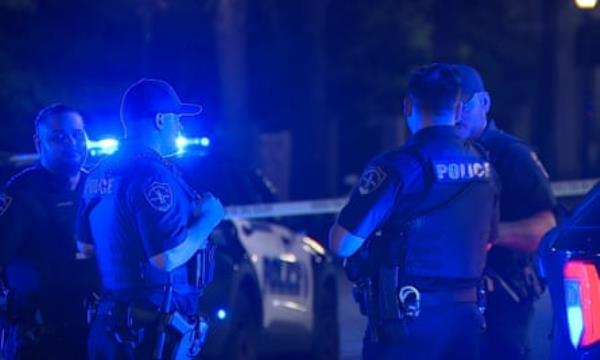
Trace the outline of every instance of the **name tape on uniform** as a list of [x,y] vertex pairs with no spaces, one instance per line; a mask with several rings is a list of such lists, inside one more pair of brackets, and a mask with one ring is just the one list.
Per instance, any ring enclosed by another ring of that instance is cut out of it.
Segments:
[[[328,214],[336,214],[347,203],[347,197],[300,201],[272,203],[268,204],[258,204],[239,206],[230,206],[226,207],[226,219],[239,218],[261,218]],[[553,193],[557,197],[573,197],[582,196],[588,193],[600,180],[600,178],[588,179],[568,181],[559,181],[551,183]]]

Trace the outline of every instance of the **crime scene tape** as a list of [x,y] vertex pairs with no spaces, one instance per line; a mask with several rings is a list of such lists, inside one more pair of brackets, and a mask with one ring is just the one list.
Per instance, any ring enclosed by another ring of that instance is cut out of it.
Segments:
[[[292,216],[320,215],[325,214],[334,214],[340,211],[347,201],[346,197],[334,198],[287,202],[269,203],[237,206],[237,205],[226,207],[226,219],[239,218],[253,219],[262,218]],[[600,180],[600,178],[589,179],[551,182],[553,194],[558,198],[583,196],[588,193]]]

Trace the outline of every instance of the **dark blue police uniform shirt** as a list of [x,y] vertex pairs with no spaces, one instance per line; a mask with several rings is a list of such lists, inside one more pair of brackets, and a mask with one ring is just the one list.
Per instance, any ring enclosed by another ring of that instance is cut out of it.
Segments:
[[429,144],[439,149],[439,157],[437,163],[432,164],[435,178],[433,181],[444,182],[457,182],[470,181],[479,176],[492,176],[493,171],[478,154],[474,154],[471,147],[465,146],[465,142],[459,135],[454,126],[432,126],[420,130],[410,137],[406,145],[394,150],[382,154],[371,161],[364,171],[348,202],[341,211],[336,222],[352,234],[366,239],[386,221],[393,212],[408,213],[417,203],[427,189],[428,174],[422,163],[410,149],[423,144]]
[[496,128],[494,122],[490,122],[480,140],[483,145],[489,152],[490,159],[499,176],[502,188],[500,196],[500,221],[516,221],[525,219],[541,211],[554,209],[556,202],[551,189],[548,174],[534,151],[523,141]]
[[76,259],[75,227],[77,211],[86,174],[82,171],[80,182],[76,189],[71,190],[69,180],[65,177],[50,172],[38,164],[27,168],[11,178],[0,193],[0,267],[4,267],[8,285],[15,297],[17,305],[27,311],[36,308],[41,310],[45,321],[49,322],[65,320],[60,318],[70,313],[80,315],[83,310],[81,306],[82,296],[97,288],[97,280],[94,261]]
[[[490,158],[499,176],[502,189],[500,196],[500,222],[507,222],[523,220],[532,216],[541,211],[552,211],[555,206],[556,202],[552,192],[548,174],[534,151],[520,139],[496,128],[495,123],[491,121],[479,141],[488,150]],[[505,247],[496,246],[488,254],[487,267],[492,269],[510,283],[527,283],[526,276],[520,269],[533,263],[533,255]],[[529,298],[530,303],[534,298]]]
[[187,292],[187,271],[185,266],[179,267],[168,274],[149,265],[149,259],[155,255],[162,253],[179,245],[186,239],[195,194],[176,173],[171,165],[156,152],[146,147],[125,143],[121,150],[114,155],[106,159],[90,172],[84,191],[84,205],[81,210],[82,222],[80,228],[81,241],[94,244],[104,290],[111,292],[130,292],[135,294],[160,288],[160,284],[166,283],[168,275],[177,292]]

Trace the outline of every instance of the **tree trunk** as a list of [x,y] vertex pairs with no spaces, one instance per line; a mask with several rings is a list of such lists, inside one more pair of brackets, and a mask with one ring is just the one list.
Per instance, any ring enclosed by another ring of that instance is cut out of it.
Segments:
[[252,164],[256,161],[256,130],[248,121],[247,95],[246,42],[246,21],[247,5],[246,0],[216,0],[215,37],[220,83],[220,104],[223,135],[222,138],[223,144],[228,153],[237,158],[242,158]]

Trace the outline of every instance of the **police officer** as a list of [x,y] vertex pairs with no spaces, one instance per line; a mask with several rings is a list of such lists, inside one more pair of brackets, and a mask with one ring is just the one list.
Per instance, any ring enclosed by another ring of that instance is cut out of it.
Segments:
[[489,280],[488,293],[488,301],[486,313],[487,329],[484,335],[483,359],[529,359],[530,348],[528,332],[534,309],[534,301],[539,298],[543,289],[535,271],[534,262],[534,254],[543,235],[557,224],[552,211],[555,205],[547,173],[535,153],[523,140],[497,129],[493,121],[488,121],[487,116],[491,106],[491,99],[478,72],[470,66],[460,64],[455,67],[461,76],[463,109],[462,117],[457,126],[462,136],[466,138],[479,140],[489,152],[491,160],[499,175],[501,183],[500,222],[498,239],[488,255],[486,271],[486,276]]
[[200,106],[182,103],[172,87],[162,80],[142,79],[128,88],[123,97],[121,107],[121,119],[126,131],[126,138],[117,153],[101,162],[88,176],[83,197],[80,250],[89,255],[95,252],[101,276],[103,291],[90,332],[89,349],[90,359],[150,359],[166,357],[174,351],[191,357],[198,348],[194,341],[205,336],[198,317],[197,301],[201,291],[192,277],[189,261],[200,251],[206,248],[207,238],[224,216],[224,211],[219,201],[209,194],[199,196],[183,180],[164,156],[176,152],[176,139],[182,128],[180,121],[182,116],[194,115],[200,112]]
[[85,173],[81,170],[86,157],[86,134],[82,117],[77,110],[62,104],[55,104],[40,111],[35,121],[34,141],[40,160],[34,165],[25,169],[9,180],[0,196],[0,268],[4,271],[5,288],[8,292],[7,316],[11,326],[4,329],[2,343],[4,356],[10,360],[15,356],[22,359],[84,359],[86,352],[86,328],[83,302],[85,294],[94,288],[93,263],[76,259],[75,220]]
[[330,232],[330,247],[338,256],[347,257],[368,248],[368,274],[356,274],[357,294],[369,322],[364,341],[363,356],[368,359],[467,359],[475,357],[484,319],[479,309],[477,286],[481,279],[487,245],[493,240],[497,218],[497,194],[493,170],[481,151],[459,137],[455,124],[461,113],[460,85],[452,66],[444,64],[434,64],[419,68],[410,77],[408,95],[404,101],[405,114],[412,136],[404,146],[385,153],[370,162]]

